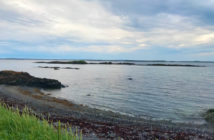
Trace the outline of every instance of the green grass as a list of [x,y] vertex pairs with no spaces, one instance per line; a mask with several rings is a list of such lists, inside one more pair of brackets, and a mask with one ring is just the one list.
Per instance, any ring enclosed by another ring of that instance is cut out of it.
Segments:
[[12,108],[9,108],[5,105],[0,104],[0,140],[77,140],[81,139],[82,136],[78,137],[78,133],[69,132],[64,129],[63,130],[59,121],[58,126],[58,128],[54,128],[52,124],[50,124],[45,120],[40,120],[34,116],[29,114],[28,108],[24,110],[24,113],[19,113],[21,112],[17,109],[15,112]]

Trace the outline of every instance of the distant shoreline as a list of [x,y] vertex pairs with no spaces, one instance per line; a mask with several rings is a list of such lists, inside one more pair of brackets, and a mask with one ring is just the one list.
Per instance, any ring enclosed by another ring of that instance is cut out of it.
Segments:
[[206,67],[201,65],[184,64],[171,64],[167,63],[169,64],[165,63],[167,64],[162,63],[158,63],[142,64],[138,64],[131,62],[122,62],[118,61],[120,62],[114,61],[103,61],[99,62],[99,60],[97,63],[93,62],[88,62],[84,60],[76,60],[71,61],[38,61],[34,63],[38,63],[53,64],[79,64],[84,65],[89,64],[100,65],[98,64],[103,65],[127,65],[142,66],[168,66],[183,67]]

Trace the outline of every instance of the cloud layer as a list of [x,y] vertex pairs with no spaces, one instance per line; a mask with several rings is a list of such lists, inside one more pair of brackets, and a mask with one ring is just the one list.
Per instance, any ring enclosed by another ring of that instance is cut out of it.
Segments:
[[105,55],[104,58],[111,59],[112,55],[118,56],[122,59],[168,59],[173,53],[176,59],[192,59],[205,60],[209,59],[214,60],[214,13],[214,0],[209,0],[205,2],[201,1],[191,0],[187,1],[183,0],[168,0],[164,1],[158,0],[135,0],[131,1],[127,0],[110,0],[106,1],[100,0],[44,0],[0,0],[0,54],[6,57],[19,56],[28,57],[25,53],[36,54],[32,56],[40,58],[41,54],[52,53],[51,57],[58,57],[57,53],[61,53],[68,58],[71,54],[80,57],[92,58],[91,55]]

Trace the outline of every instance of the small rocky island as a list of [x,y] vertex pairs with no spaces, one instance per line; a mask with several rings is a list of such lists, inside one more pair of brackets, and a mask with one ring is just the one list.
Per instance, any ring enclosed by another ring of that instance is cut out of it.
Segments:
[[36,63],[40,63],[53,64],[88,64],[86,61],[82,60],[77,60],[75,61],[51,61],[47,62],[43,61],[35,62]]
[[206,67],[204,66],[197,65],[183,64],[147,64],[144,66],[169,66],[180,67],[178,66],[183,67]]
[[6,71],[5,71],[0,71],[0,84],[6,85],[23,86],[35,87],[45,89],[59,89],[66,86],[60,84],[62,83],[57,80],[52,79],[40,78],[34,77],[29,74],[25,72]]
[[56,70],[65,69],[70,69],[79,70],[80,68],[73,67],[75,68],[71,67],[56,67],[42,66],[38,66],[38,68],[47,68]]

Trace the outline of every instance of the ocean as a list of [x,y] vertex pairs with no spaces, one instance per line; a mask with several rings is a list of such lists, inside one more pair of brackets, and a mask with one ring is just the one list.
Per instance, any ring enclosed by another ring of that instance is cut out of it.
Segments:
[[[0,62],[0,70],[11,70],[27,72],[34,76],[38,77],[56,79],[69,87],[58,90],[43,91],[51,94],[51,96],[68,100],[78,104],[83,104],[95,108],[116,112],[127,115],[144,118],[150,120],[161,120],[179,123],[189,123],[202,125],[206,123],[202,115],[207,109],[214,108],[214,63],[210,62],[177,62],[157,61],[159,62],[151,61],[115,61],[118,62],[129,62],[137,64],[170,64],[195,65],[206,66],[204,67],[191,67],[169,66],[150,66],[128,65],[116,65],[88,64],[84,65],[74,64],[56,64],[34,63],[41,60],[2,60]],[[79,68],[79,70],[73,69],[61,69],[57,70],[45,68],[39,68],[39,66],[49,66],[70,67]],[[101,61],[86,61],[89,62],[98,63]]]

